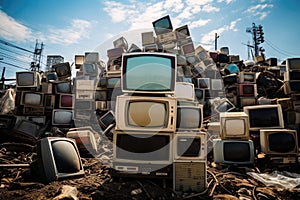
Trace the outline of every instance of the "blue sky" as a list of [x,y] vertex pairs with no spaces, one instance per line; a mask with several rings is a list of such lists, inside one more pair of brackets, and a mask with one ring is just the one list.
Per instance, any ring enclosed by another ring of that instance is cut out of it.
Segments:
[[[266,58],[275,57],[282,61],[289,57],[300,57],[300,26],[298,21],[300,17],[299,6],[300,0],[169,0],[125,0],[121,1],[101,0],[76,1],[72,0],[54,0],[50,1],[34,0],[0,0],[0,39],[29,50],[33,51],[37,41],[44,44],[42,66],[46,65],[46,55],[62,55],[66,61],[73,62],[75,55],[98,49],[104,59],[106,50],[111,47],[113,39],[123,35],[128,37],[129,46],[132,42],[139,46],[139,33],[152,29],[152,21],[169,14],[174,28],[187,24],[190,30],[192,38],[196,46],[201,45],[210,51],[214,51],[214,33],[219,34],[218,47],[229,46],[230,54],[239,55],[242,60],[248,60],[248,50],[245,44],[252,43],[252,37],[250,33],[246,33],[246,28],[251,27],[253,23],[263,26],[265,41],[261,46],[265,49]],[[28,68],[33,56],[28,53],[18,50],[18,54],[11,52],[17,50],[0,43],[0,58],[3,58],[2,62],[6,62],[11,64]],[[0,62],[0,71],[5,65],[7,78],[13,76],[15,71],[20,71],[21,69]]]

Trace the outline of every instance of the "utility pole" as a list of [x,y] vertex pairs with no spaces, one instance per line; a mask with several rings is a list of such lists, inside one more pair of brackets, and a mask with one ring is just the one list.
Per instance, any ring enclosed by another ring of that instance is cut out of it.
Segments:
[[33,61],[31,63],[31,67],[32,71],[40,71],[41,61],[42,53],[44,44],[42,43],[41,42],[40,47],[38,47],[39,45],[38,41],[36,41],[36,44],[34,52]]
[[261,47],[259,47],[259,44],[262,44],[264,41],[264,36],[263,29],[262,25],[256,26],[255,23],[252,23],[252,27],[251,28],[247,28],[246,31],[246,32],[251,33],[253,37],[254,51],[255,57],[259,56],[259,52],[261,52],[261,55],[263,51],[264,53],[264,49]]
[[215,51],[217,51],[217,40],[219,37],[216,32],[215,35]]

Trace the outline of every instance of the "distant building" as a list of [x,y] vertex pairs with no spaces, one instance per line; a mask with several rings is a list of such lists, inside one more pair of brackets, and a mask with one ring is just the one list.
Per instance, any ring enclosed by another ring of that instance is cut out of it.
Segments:
[[59,63],[63,63],[64,61],[64,57],[63,57],[59,55],[48,55],[47,58],[46,69],[47,71],[51,69],[52,65]]

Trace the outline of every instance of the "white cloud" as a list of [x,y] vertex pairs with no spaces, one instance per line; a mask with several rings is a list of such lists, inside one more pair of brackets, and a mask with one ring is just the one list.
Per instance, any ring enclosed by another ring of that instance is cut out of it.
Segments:
[[218,0],[217,2],[219,3],[226,2],[226,4],[229,4],[233,2],[235,0]]
[[186,0],[186,4],[192,6],[199,6],[208,4],[213,2],[213,0]]
[[[64,28],[66,29],[61,29],[53,28],[49,29],[49,34],[47,37],[48,41],[49,39],[51,43],[60,44],[64,44],[68,45],[70,44],[77,43],[80,39],[84,38],[88,38],[89,34],[89,32],[92,23],[88,21],[79,19],[74,19],[71,24],[71,26]],[[95,23],[97,22],[92,22]]]
[[259,16],[259,19],[263,20],[263,19],[267,17],[267,16],[270,12],[269,9],[273,8],[273,4],[257,4],[257,5],[249,7],[246,11],[246,13],[249,13],[253,15],[254,16]]
[[212,20],[210,19],[205,19],[207,20],[199,19],[201,20],[191,22],[189,25],[189,28],[195,28],[199,27],[204,26],[210,22]]
[[201,10],[204,12],[210,13],[213,12],[219,12],[220,10],[220,9],[209,4],[207,4],[203,6]]
[[121,22],[125,20],[131,15],[137,14],[137,8],[134,3],[126,5],[119,2],[111,1],[105,1],[104,3],[105,7],[104,9],[112,19],[113,22]]
[[236,26],[237,22],[241,21],[241,18],[239,18],[236,20],[231,22],[229,26],[229,30],[236,31],[234,32],[238,31],[236,28]]
[[10,40],[20,42],[33,39],[33,35],[32,30],[24,25],[17,21],[13,18],[9,16],[1,10],[0,11],[0,36],[7,40]]
[[215,37],[215,33],[219,34],[217,35],[221,35],[226,31],[237,31],[237,29],[235,27],[237,23],[237,22],[241,20],[240,18],[239,18],[234,21],[231,22],[230,25],[225,25],[217,29],[213,30],[206,34],[202,37],[200,42],[202,46],[206,49],[212,49],[212,48],[214,45]]
[[184,7],[184,2],[183,4],[182,0],[166,0],[164,4],[164,8],[168,10],[171,10],[176,13],[180,12]]

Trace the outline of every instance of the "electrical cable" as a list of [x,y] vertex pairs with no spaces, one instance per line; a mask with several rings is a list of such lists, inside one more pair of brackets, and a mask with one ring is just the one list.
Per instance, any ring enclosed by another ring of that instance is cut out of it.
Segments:
[[2,63],[12,66],[16,68],[22,69],[29,70],[29,69],[21,67],[18,66],[13,64],[2,61],[0,61],[0,63]]
[[26,49],[13,44],[8,42],[1,39],[0,38],[0,43],[4,44],[8,46],[13,47],[17,49],[25,51],[33,54],[34,52],[31,51]]

